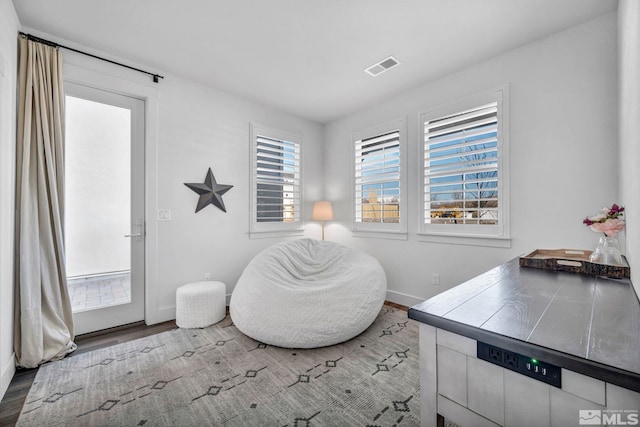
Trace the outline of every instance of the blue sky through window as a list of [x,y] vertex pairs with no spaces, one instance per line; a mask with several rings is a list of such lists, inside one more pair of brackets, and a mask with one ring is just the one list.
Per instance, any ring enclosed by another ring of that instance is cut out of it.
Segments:
[[482,224],[497,223],[498,192],[498,139],[497,106],[495,103],[425,123],[425,181],[426,211],[425,222],[444,222]]

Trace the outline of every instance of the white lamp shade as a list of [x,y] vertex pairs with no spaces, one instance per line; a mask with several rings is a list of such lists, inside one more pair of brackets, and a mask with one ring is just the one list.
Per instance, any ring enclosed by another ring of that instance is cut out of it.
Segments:
[[316,201],[314,204],[312,214],[312,220],[321,221],[332,221],[334,218],[331,202],[327,201]]

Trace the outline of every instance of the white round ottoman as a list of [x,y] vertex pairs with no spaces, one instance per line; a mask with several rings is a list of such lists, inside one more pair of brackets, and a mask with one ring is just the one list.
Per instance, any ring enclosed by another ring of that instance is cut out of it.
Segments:
[[186,284],[178,288],[176,292],[176,323],[179,328],[203,328],[218,322],[225,318],[226,314],[226,287],[224,283],[216,281],[203,281]]

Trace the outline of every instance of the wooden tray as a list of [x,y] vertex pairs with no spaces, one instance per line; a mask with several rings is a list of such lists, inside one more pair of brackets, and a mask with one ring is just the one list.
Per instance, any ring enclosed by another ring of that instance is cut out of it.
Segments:
[[600,276],[619,279],[626,278],[630,278],[630,268],[626,258],[622,255],[624,266],[618,266],[588,262],[592,251],[575,249],[538,249],[518,259],[520,267],[529,267],[554,271],[561,271]]

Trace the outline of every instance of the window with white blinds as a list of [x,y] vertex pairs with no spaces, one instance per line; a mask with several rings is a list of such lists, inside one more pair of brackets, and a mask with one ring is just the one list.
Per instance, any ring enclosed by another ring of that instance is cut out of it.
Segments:
[[372,130],[368,132],[361,132],[359,136],[354,135],[354,230],[397,231],[403,231],[406,213],[403,208],[406,189],[404,182],[403,157],[404,121],[399,121]]
[[505,140],[502,134],[502,90],[499,93],[470,103],[459,109],[447,112],[441,111],[423,115],[423,171],[424,185],[423,231],[440,231],[500,236],[505,234],[505,216],[504,169],[503,148]]
[[285,230],[301,227],[301,138],[264,128],[252,126],[252,161],[253,167],[252,198],[252,225],[251,230],[255,232]]

